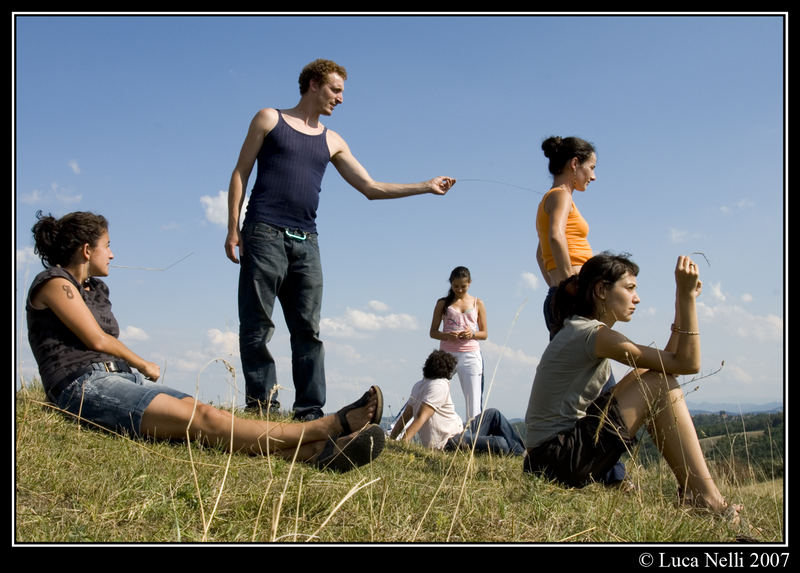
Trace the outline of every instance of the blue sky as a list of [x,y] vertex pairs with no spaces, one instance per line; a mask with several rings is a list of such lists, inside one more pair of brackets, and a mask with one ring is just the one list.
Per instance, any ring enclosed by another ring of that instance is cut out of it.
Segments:
[[[290,108],[298,102],[297,76],[305,63],[322,56],[347,67],[344,101],[324,123],[344,136],[356,157],[378,181],[413,182],[444,174],[461,180],[445,197],[424,196],[372,203],[347,185],[332,166],[326,171],[317,218],[325,279],[322,333],[326,346],[329,412],[355,397],[371,384],[380,384],[392,415],[402,405],[435,343],[427,334],[435,301],[447,291],[450,269],[463,264],[473,272],[471,292],[486,304],[490,339],[482,343],[489,403],[511,417],[523,417],[534,372],[547,340],[541,308],[546,289],[536,265],[535,210],[551,181],[539,144],[549,135],[578,135],[596,144],[597,180],[575,199],[589,223],[592,249],[628,252],[641,267],[637,316],[619,329],[637,342],[662,346],[668,337],[674,298],[673,268],[678,255],[696,253],[705,289],[699,300],[704,365],[700,377],[683,377],[689,403],[758,404],[783,400],[785,263],[784,15],[620,16],[365,16],[17,16],[15,20],[14,100],[15,377],[30,379],[37,372],[26,339],[23,304],[28,283],[42,267],[33,253],[30,230],[37,209],[59,216],[74,210],[98,211],[108,217],[115,260],[108,281],[123,340],[140,355],[161,364],[164,384],[197,393],[205,401],[243,404],[237,337],[237,266],[226,260],[224,249],[227,184],[251,118],[262,107]],[[272,348],[278,359],[282,404],[293,402],[288,334],[279,311]],[[454,402],[463,416],[463,396],[453,383]],[[233,366],[235,379],[219,359]]]

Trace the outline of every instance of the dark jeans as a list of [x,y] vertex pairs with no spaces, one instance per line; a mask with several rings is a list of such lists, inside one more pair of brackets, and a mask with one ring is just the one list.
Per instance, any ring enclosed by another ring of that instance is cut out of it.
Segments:
[[524,442],[518,433],[503,415],[497,410],[492,407],[483,411],[482,415],[477,416],[471,420],[468,426],[461,434],[449,439],[444,450],[451,451],[457,449],[472,449],[473,445],[475,453],[484,453],[488,452],[506,455],[523,455],[525,451]]
[[[245,223],[241,232],[243,248],[241,253],[238,297],[240,354],[245,382],[246,402],[249,407],[258,404],[265,405],[277,383],[275,361],[267,347],[275,329],[272,315],[276,297],[280,302],[290,334],[293,381],[296,393],[293,409],[296,417],[312,414],[321,415],[326,397],[323,344],[319,337],[319,328],[323,280],[317,234],[308,234],[305,241],[289,236],[285,231],[264,223]],[[271,400],[276,401],[276,391]]]
[[553,300],[557,287],[549,287],[548,291],[543,304],[543,312],[546,326],[548,330],[550,341],[554,336],[555,319],[553,309]]
[[[546,296],[543,306],[543,312],[547,329],[550,334],[550,340],[554,338],[555,319],[553,311],[553,300],[557,287],[550,287]],[[617,463],[612,467],[598,480],[608,485],[613,485],[623,480],[626,475],[625,466],[621,461],[617,461]],[[601,393],[607,391],[617,383],[612,372],[607,382],[604,386]]]

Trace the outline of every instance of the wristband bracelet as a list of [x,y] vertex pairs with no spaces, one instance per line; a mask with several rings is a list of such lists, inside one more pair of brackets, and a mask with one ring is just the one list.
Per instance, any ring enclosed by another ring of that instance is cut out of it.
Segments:
[[671,331],[676,333],[690,335],[699,335],[699,332],[695,331],[689,331],[678,328],[674,323],[671,326]]

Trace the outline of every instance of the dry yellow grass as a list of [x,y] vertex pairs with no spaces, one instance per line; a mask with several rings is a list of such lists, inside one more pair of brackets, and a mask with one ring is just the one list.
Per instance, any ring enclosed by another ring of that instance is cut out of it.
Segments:
[[[16,392],[15,543],[39,543],[473,543],[590,543],[594,544],[667,543],[724,543],[734,541],[742,532],[702,512],[675,506],[676,481],[665,467],[640,468],[629,462],[628,470],[640,489],[632,494],[596,485],[579,490],[567,489],[539,478],[523,475],[519,458],[434,452],[390,441],[381,456],[373,463],[346,474],[331,473],[277,459],[236,455],[194,444],[139,441],[87,428],[45,405],[41,389],[35,383]],[[748,534],[763,542],[783,543],[784,529],[783,481],[722,484],[723,491],[733,502],[745,504],[744,516],[756,529]]]

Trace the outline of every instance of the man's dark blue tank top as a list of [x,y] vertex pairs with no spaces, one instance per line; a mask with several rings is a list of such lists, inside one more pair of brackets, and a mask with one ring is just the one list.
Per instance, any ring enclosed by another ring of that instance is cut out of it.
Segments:
[[277,124],[266,136],[257,157],[257,174],[248,204],[245,222],[259,221],[281,227],[309,232],[316,232],[315,222],[322,179],[330,157],[327,141],[327,127],[318,135],[310,135],[299,132],[288,125],[279,110]]

